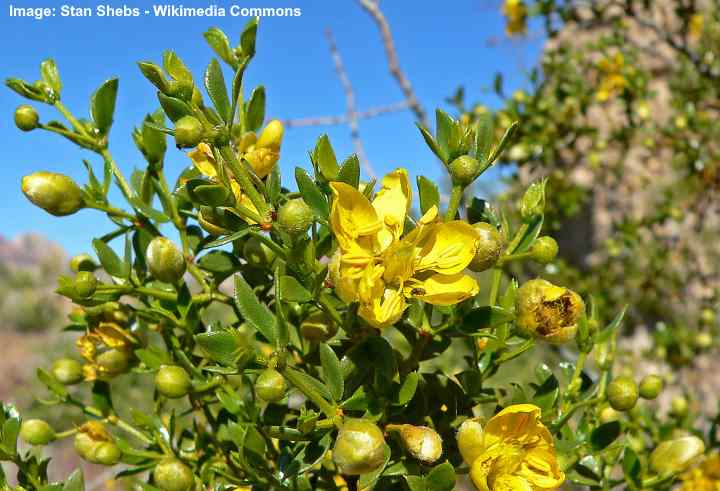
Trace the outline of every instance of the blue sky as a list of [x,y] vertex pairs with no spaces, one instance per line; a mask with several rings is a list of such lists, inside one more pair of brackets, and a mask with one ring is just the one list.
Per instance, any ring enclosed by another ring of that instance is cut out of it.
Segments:
[[[120,76],[120,91],[109,147],[126,176],[144,163],[129,136],[133,127],[158,106],[154,89],[142,76],[135,63],[141,60],[160,61],[164,49],[174,49],[199,79],[212,55],[201,34],[211,26],[221,27],[235,44],[247,18],[158,18],[147,16],[136,18],[50,18],[42,20],[9,17],[7,2],[0,13],[0,45],[5,46],[0,64],[1,77],[16,76],[32,81],[37,80],[40,61],[51,56],[57,62],[64,85],[63,101],[77,116],[87,115],[89,95],[107,78]],[[268,93],[268,116],[284,119],[340,114],[345,111],[345,96],[335,72],[324,34],[326,28],[332,29],[361,110],[402,100],[401,91],[390,75],[376,25],[354,1],[237,0],[242,7],[301,7],[301,17],[261,18],[256,57],[244,79],[248,89],[262,82]],[[459,84],[466,87],[467,100],[493,105],[498,101],[488,91],[496,71],[503,72],[509,89],[524,86],[524,71],[539,57],[540,41],[510,41],[503,35],[503,21],[496,4],[490,0],[456,0],[452,2],[402,2],[385,0],[381,5],[391,25],[402,67],[427,112],[439,106],[448,109],[444,101]],[[88,158],[100,172],[100,158],[41,130],[23,134],[12,125],[12,112],[23,100],[3,86],[0,90],[0,137],[4,144],[3,161],[0,166],[2,234],[8,237],[31,231],[39,232],[60,243],[72,254],[88,250],[90,239],[111,229],[103,214],[89,210],[64,218],[54,218],[28,203],[20,191],[20,177],[38,169],[61,172],[85,182],[82,158]],[[360,132],[371,164],[379,175],[400,165],[437,180],[441,170],[414,127],[412,115],[407,111],[360,122]],[[285,182],[289,182],[295,165],[308,167],[307,152],[321,133],[327,132],[339,158],[354,151],[347,126],[295,128],[287,131],[280,160]],[[188,162],[182,153],[171,149],[166,165],[168,175],[173,179]],[[50,107],[39,107],[42,120],[58,117]],[[146,8],[151,2],[126,0],[126,6]],[[205,6],[213,3],[185,0],[184,6]],[[73,6],[96,6],[99,2],[75,1]],[[39,6],[43,4],[17,0],[16,6]],[[102,3],[122,7],[120,2],[107,1]],[[60,2],[47,1],[47,6],[60,6]],[[216,5],[230,6],[229,2],[218,1]]]

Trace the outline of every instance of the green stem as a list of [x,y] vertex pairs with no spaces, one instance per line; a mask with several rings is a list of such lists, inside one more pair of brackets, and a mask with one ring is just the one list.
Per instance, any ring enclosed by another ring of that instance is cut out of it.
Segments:
[[243,192],[246,194],[257,210],[259,214],[263,219],[267,219],[269,208],[265,200],[253,183],[248,172],[239,160],[229,145],[225,145],[219,149],[221,155],[228,164],[234,175],[235,179],[237,179]]
[[103,158],[105,162],[109,165],[118,185],[123,193],[125,197],[129,201],[131,201],[135,194],[130,186],[122,174],[119,168],[112,157],[107,148],[103,148],[100,152],[100,154]]
[[554,431],[562,427],[572,416],[577,410],[585,406],[597,404],[597,403],[602,401],[602,397],[594,397],[589,399],[583,400],[571,405],[564,411],[560,417],[551,424]]
[[64,137],[72,141],[77,142],[81,141],[87,146],[92,148],[96,148],[97,144],[94,140],[87,137],[83,135],[79,135],[70,131],[52,126],[44,125],[42,124],[38,127],[44,130],[55,133]]
[[317,301],[320,306],[332,319],[339,327],[343,327],[344,325],[342,317],[340,315],[330,302],[328,296],[325,294],[321,294]]
[[72,126],[75,130],[75,131],[88,138],[92,141],[95,141],[83,125],[73,115],[65,105],[59,100],[54,102],[54,106]]
[[529,227],[528,223],[523,223],[515,235],[511,242],[506,248],[506,255],[512,255],[527,231]]
[[286,250],[276,243],[268,236],[255,229],[250,229],[248,234],[256,238],[265,244],[269,248],[278,256],[283,259],[287,259],[287,254]]
[[580,352],[576,363],[574,371],[569,383],[566,396],[566,400],[570,401],[574,399],[580,389],[581,385],[581,376],[587,357],[587,352]]
[[118,208],[114,207],[110,205],[100,204],[88,204],[87,207],[101,211],[106,213],[111,216],[123,218],[135,222],[136,217]]
[[461,201],[463,196],[464,187],[455,185],[452,189],[447,210],[445,218],[445,221],[450,221],[455,219]]
[[500,285],[502,278],[502,270],[499,268],[495,268],[493,271],[492,281],[491,285],[491,289],[489,294],[488,305],[492,306],[496,305],[499,292]]

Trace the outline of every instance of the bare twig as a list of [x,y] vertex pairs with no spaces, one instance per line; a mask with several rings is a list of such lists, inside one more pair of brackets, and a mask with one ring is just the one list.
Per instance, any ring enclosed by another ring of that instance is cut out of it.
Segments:
[[[325,116],[290,119],[284,120],[283,123],[287,128],[292,128],[314,126],[328,126],[344,124],[349,124],[348,114],[343,115]],[[373,107],[365,111],[356,112],[355,115],[358,120],[373,118],[381,115],[403,111],[409,108],[407,101],[401,101],[389,105]]]
[[331,29],[326,29],[326,36],[329,46],[337,74],[345,91],[347,109],[346,118],[351,131],[351,135],[355,151],[367,175],[371,178],[376,176],[367,158],[362,141],[359,134],[359,130],[355,96],[352,86],[345,70],[340,54],[338,50]]
[[379,28],[388,61],[390,71],[398,83],[411,109],[420,123],[427,128],[429,127],[427,117],[425,112],[417,98],[410,82],[400,68],[397,54],[389,24],[379,6],[379,0],[359,0],[360,4],[375,21]]

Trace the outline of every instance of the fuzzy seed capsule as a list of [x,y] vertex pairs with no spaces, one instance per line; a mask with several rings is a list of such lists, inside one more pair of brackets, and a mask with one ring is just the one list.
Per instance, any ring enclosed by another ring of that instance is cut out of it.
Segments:
[[103,442],[98,444],[94,449],[94,452],[90,461],[99,464],[109,466],[117,464],[120,460],[122,453],[119,447],[115,443],[109,442]]
[[93,273],[86,271],[79,271],[76,275],[74,283],[74,288],[77,295],[81,298],[86,299],[92,296],[96,291],[98,282]]
[[622,376],[614,379],[607,387],[607,394],[608,400],[612,408],[618,411],[627,411],[633,408],[637,402],[638,398],[638,387],[636,383],[631,377]]
[[504,245],[502,238],[496,228],[489,223],[479,222],[473,225],[478,234],[477,250],[475,256],[468,267],[471,271],[479,272],[484,271],[494,266],[501,255]]
[[187,491],[193,486],[194,480],[194,475],[190,468],[178,459],[171,458],[167,458],[158,463],[153,472],[154,483],[163,491]]
[[201,142],[204,135],[204,129],[202,123],[196,118],[192,116],[184,116],[175,123],[175,139],[176,145],[180,148],[189,148],[196,147]]
[[45,445],[55,439],[55,432],[46,421],[39,419],[30,419],[22,422],[19,433],[20,437],[26,442],[32,445],[38,446]]
[[17,128],[23,131],[30,131],[37,128],[39,125],[39,116],[35,108],[29,105],[21,105],[15,110],[14,119]]
[[448,166],[448,170],[454,184],[465,187],[472,183],[478,175],[481,169],[481,165],[479,161],[472,157],[467,155],[463,155],[453,160]]
[[129,355],[125,350],[111,349],[96,355],[95,364],[102,369],[107,375],[112,376],[125,372],[129,364]]
[[58,381],[64,385],[71,385],[76,384],[83,380],[82,365],[76,360],[69,358],[61,358],[54,361],[52,368],[52,374]]
[[639,394],[643,399],[647,399],[649,400],[657,398],[663,388],[664,383],[662,378],[657,375],[648,375],[641,380],[639,387]]
[[305,234],[313,221],[314,215],[312,211],[302,198],[297,198],[288,201],[279,209],[278,216],[278,224],[292,237],[299,237]]
[[371,472],[383,464],[385,451],[385,442],[382,430],[375,424],[368,420],[350,418],[345,420],[339,431],[333,450],[333,459],[341,474],[350,475],[359,475]]
[[79,186],[69,177],[65,175],[46,171],[39,171],[22,178],[22,191],[31,202],[51,214],[57,216],[65,216],[73,214],[84,207],[83,193]]
[[285,396],[286,388],[286,382],[284,377],[277,370],[271,369],[267,369],[262,371],[255,381],[255,389],[256,393],[259,398],[268,402],[276,402],[280,400]]
[[159,280],[168,283],[178,283],[186,271],[186,264],[185,259],[181,251],[177,248],[173,242],[164,237],[155,237],[147,247],[146,256],[148,267],[153,276]]
[[165,365],[160,367],[155,377],[155,385],[158,392],[166,397],[173,399],[184,397],[191,390],[191,379],[187,372],[182,367]]
[[542,264],[546,264],[552,262],[557,256],[559,249],[557,242],[552,237],[546,236],[542,236],[537,238],[530,249],[530,256],[536,261]]

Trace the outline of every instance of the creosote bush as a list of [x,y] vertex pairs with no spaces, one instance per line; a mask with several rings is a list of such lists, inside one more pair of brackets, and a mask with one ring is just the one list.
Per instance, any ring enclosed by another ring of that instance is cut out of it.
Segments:
[[[39,420],[24,420],[10,404],[0,414],[0,458],[17,466],[19,489],[76,491],[84,487],[79,470],[62,482],[50,482],[39,450],[23,451],[17,436],[37,447],[70,437],[80,458],[97,465],[118,465],[118,472],[147,490],[396,489],[451,491],[464,480],[479,490],[552,490],[571,482],[596,489],[665,489],[706,452],[689,411],[663,419],[639,394],[635,381],[614,377],[614,358],[623,310],[604,326],[593,301],[541,278],[518,281],[507,266],[528,261],[552,262],[558,244],[541,236],[545,206],[553,200],[542,181],[531,185],[511,215],[478,198],[465,201],[465,189],[495,163],[513,138],[514,124],[498,139],[489,117],[471,125],[438,111],[434,134],[420,126],[420,135],[449,172],[453,186],[447,205],[442,207],[438,187],[420,175],[414,188],[407,169],[397,168],[378,181],[362,182],[356,155],[339,161],[327,136],[321,136],[310,154],[310,170],[295,168],[295,185],[281,182],[279,167],[284,129],[279,121],[265,122],[265,89],[261,86],[244,94],[243,76],[255,54],[257,19],[246,25],[235,48],[219,29],[210,29],[205,37],[226,68],[213,58],[203,77],[205,95],[177,54],[167,50],[160,65],[144,61],[138,66],[155,89],[160,108],[147,116],[131,135],[148,164],[126,180],[107,145],[119,86],[117,79],[107,81],[91,96],[90,119],[78,118],[62,103],[59,71],[51,59],[42,63],[39,82],[8,79],[6,84],[25,99],[55,107],[67,122],[30,122],[33,111],[22,105],[22,130],[35,128],[60,135],[101,158],[100,172],[87,162],[87,183],[81,187],[66,176],[35,171],[22,181],[27,198],[53,215],[70,215],[82,207],[105,213],[115,229],[91,242],[98,263],[86,255],[73,259],[74,277],[60,277],[57,292],[78,304],[65,329],[77,332],[78,357],[47,361],[37,374],[49,391],[42,401],[81,412],[87,421],[79,427],[53,428]],[[150,412],[141,412],[114,396],[111,382],[132,373],[155,381]],[[573,356],[572,362],[532,367],[534,349],[562,344]],[[188,167],[173,181],[168,181],[162,164],[171,146],[188,150]],[[226,324],[203,322],[203,312],[217,302],[231,308],[234,318]],[[655,398],[663,384],[644,382],[641,395]],[[110,203],[107,192],[114,182],[126,202]],[[506,10],[518,23],[525,15],[521,1]],[[524,360],[521,373],[504,370],[515,359]],[[231,296],[221,286],[228,281],[235,287]]]

